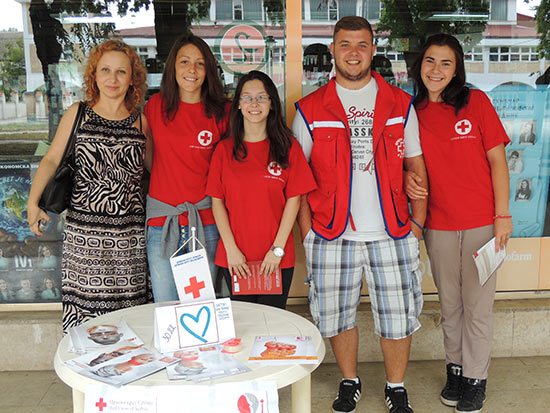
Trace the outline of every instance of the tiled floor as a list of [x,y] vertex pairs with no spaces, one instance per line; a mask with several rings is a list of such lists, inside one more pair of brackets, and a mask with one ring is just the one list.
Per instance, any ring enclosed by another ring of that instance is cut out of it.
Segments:
[[[529,357],[521,358],[494,359],[490,368],[488,386],[488,398],[483,412],[494,413],[546,413],[550,412],[550,357]],[[0,413],[68,413],[72,411],[71,398],[71,390],[51,371],[43,372],[0,372]],[[439,401],[439,392],[444,383],[444,362],[439,361],[410,362],[406,379],[406,383],[411,403],[416,412],[453,413],[453,409],[443,406]],[[382,363],[360,363],[359,374],[363,383],[363,397],[358,406],[356,413],[387,413],[383,400],[384,368]],[[340,376],[336,364],[323,364],[312,375],[312,412],[331,412],[330,408]],[[290,413],[290,387],[279,391],[281,413]]]

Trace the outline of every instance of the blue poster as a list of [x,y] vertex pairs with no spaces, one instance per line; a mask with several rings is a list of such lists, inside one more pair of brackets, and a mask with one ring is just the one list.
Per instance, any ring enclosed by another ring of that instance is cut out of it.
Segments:
[[550,94],[546,86],[540,86],[536,89],[526,85],[500,85],[489,93],[495,108],[511,141],[506,150],[510,176],[510,209],[514,226],[513,237],[539,237],[543,235],[548,201],[550,145]]

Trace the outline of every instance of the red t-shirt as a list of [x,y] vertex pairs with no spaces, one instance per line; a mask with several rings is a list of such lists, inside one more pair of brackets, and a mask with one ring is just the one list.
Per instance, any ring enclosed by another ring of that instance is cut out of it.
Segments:
[[[218,124],[213,116],[208,119],[202,103],[190,104],[181,102],[175,119],[164,124],[161,108],[162,96],[158,93],[151,97],[145,107],[145,113],[153,134],[153,159],[149,191],[149,195],[158,200],[173,206],[186,202],[196,203],[205,197],[205,192],[210,161],[216,144],[221,138],[227,126],[227,116]],[[199,211],[203,226],[215,223],[211,208]],[[148,225],[159,226],[164,225],[165,217],[149,219]],[[187,213],[180,215],[179,220],[179,225],[188,225]]]
[[455,115],[455,109],[443,103],[429,102],[426,107],[422,103],[416,110],[419,121],[421,143],[429,179],[429,198],[427,219],[425,224],[426,228],[441,230],[464,230],[492,224],[495,211],[493,190],[490,165],[486,155],[488,151],[502,143],[506,144],[510,142],[498,116],[488,97],[481,90],[470,90],[470,102]]
[[[210,196],[224,200],[232,232],[237,245],[248,261],[262,261],[272,245],[277,233],[287,199],[307,193],[316,188],[316,183],[300,146],[293,137],[289,157],[289,166],[284,170],[274,161],[268,167],[269,145],[268,139],[253,143],[245,142],[248,153],[244,161],[236,161],[232,155],[233,139],[226,139],[219,143],[212,158],[206,193]],[[280,264],[280,268],[289,268],[294,266],[295,256],[292,231],[284,248],[285,254]],[[218,265],[227,269],[227,255],[220,237],[215,262]]]

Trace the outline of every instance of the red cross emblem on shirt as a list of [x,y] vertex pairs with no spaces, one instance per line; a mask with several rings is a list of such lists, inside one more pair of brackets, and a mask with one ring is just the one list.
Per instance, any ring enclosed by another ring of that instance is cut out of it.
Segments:
[[275,176],[280,176],[282,172],[282,168],[281,167],[278,163],[273,161],[268,166],[268,170],[270,173],[271,174]]
[[455,130],[458,134],[463,135],[467,134],[471,131],[472,127],[472,126],[471,122],[467,119],[463,119],[455,124]]
[[212,141],[212,136],[213,136],[212,132],[211,132],[207,130],[200,131],[197,137],[199,144],[203,146],[208,146]]
[[185,293],[187,294],[191,293],[193,294],[193,298],[197,298],[201,296],[200,290],[206,287],[204,282],[205,281],[197,282],[197,278],[194,276],[189,279],[190,284],[184,288]]
[[100,412],[102,412],[104,407],[107,407],[107,405],[103,400],[103,398],[100,398],[98,402],[94,405],[97,407],[98,407]]

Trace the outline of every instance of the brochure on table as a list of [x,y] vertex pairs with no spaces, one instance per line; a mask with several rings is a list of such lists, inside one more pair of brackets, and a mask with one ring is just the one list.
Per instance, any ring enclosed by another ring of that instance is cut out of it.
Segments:
[[295,336],[257,336],[251,350],[249,358],[249,362],[260,362],[263,364],[273,364],[277,365],[284,364],[318,364],[317,354],[310,336],[297,337]]
[[[170,263],[180,302],[184,303],[211,300],[215,300],[216,298],[205,248],[202,244],[196,237],[196,231],[194,226],[191,229],[192,236],[170,257]],[[180,251],[184,250],[187,246],[190,252],[178,256]]]
[[195,413],[244,412],[279,413],[276,381],[247,381],[236,383],[224,383],[209,385],[188,385],[175,387],[171,385],[157,386],[141,386],[133,385],[116,389],[109,386],[96,384],[87,386],[84,402],[84,413],[118,413],[122,412],[131,413]]
[[69,351],[79,354],[84,354],[88,352],[102,349],[103,351],[122,341],[129,341],[136,345],[142,345],[143,341],[136,335],[126,322],[123,321],[118,323],[99,323],[90,327],[86,326],[77,326],[70,329],[69,334],[71,341],[71,345],[69,345]]
[[179,361],[177,358],[162,355],[156,352],[151,351],[141,347],[131,349],[132,343],[128,342],[124,342],[122,347],[110,353],[106,353],[99,351],[91,352],[71,360],[65,362],[66,365],[80,374],[89,378],[96,380],[118,387],[137,380],[163,369],[170,365]]
[[200,382],[252,371],[248,367],[231,355],[222,352],[223,347],[219,345],[191,349],[179,350],[169,354],[173,357],[180,361],[166,368],[169,380],[189,380],[195,382]]

